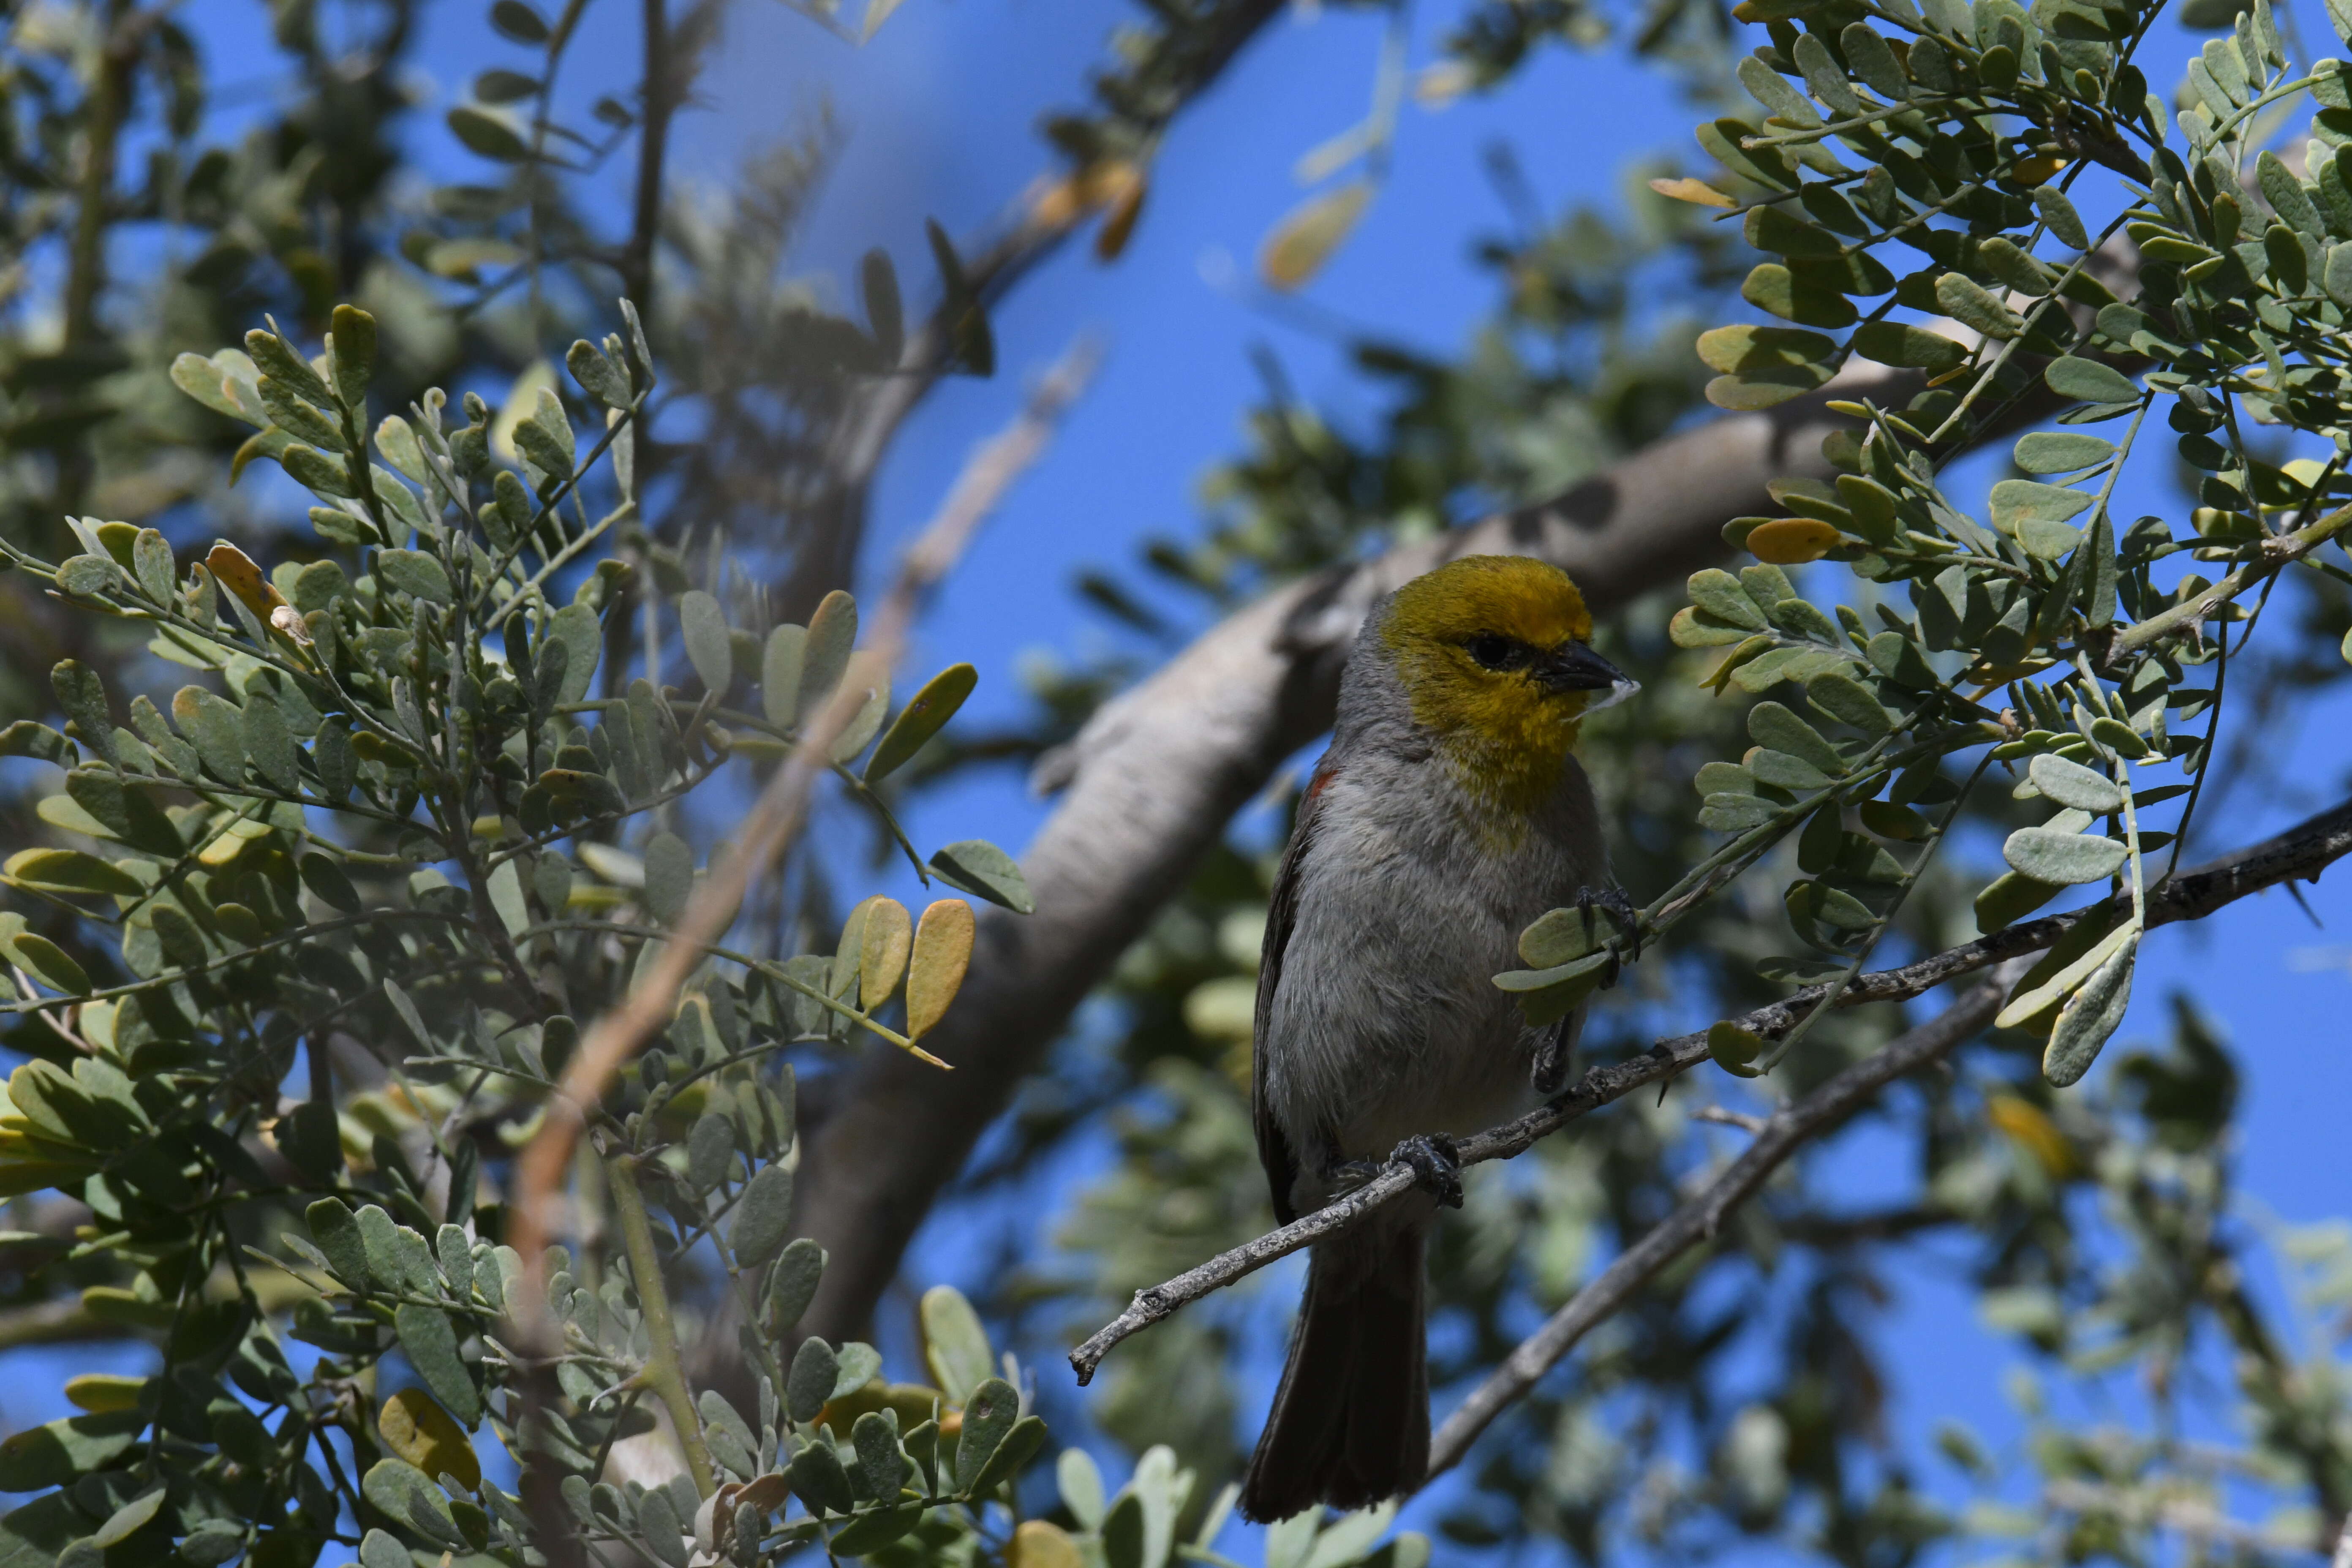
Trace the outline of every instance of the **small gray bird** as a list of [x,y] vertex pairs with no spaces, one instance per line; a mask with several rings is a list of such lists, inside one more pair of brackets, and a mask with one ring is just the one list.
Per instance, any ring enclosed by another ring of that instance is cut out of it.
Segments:
[[1345,666],[1333,740],[1309,782],[1273,892],[1255,1002],[1254,1121],[1276,1215],[1285,1223],[1323,1205],[1391,1157],[1412,1162],[1423,1188],[1358,1229],[1313,1247],[1304,1304],[1268,1423],[1251,1460],[1239,1507],[1247,1518],[1274,1521],[1321,1504],[1352,1510],[1416,1488],[1426,1471],[1430,1434],[1424,1331],[1424,1240],[1440,1204],[1460,1205],[1458,1168],[1448,1139],[1505,1121],[1559,1090],[1580,1016],[1533,1029],[1492,976],[1517,966],[1517,935],[1542,912],[1608,886],[1607,855],[1590,784],[1570,751],[1584,714],[1634,688],[1589,647],[1592,620],[1565,573],[1525,557],[1464,557],[1407,584],[1371,610]]

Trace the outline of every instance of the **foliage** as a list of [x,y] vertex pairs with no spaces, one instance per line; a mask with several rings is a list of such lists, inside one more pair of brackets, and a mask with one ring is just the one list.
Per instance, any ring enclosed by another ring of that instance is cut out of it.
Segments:
[[[1188,614],[1522,503],[1689,427],[1702,399],[1762,409],[1863,363],[1919,374],[1846,405],[1833,482],[1779,485],[1727,538],[1755,557],[1691,579],[1689,603],[1637,605],[1605,633],[1636,699],[1595,718],[1586,745],[1621,877],[1645,894],[1643,960],[1587,950],[1581,919],[1533,930],[1514,984],[1538,1012],[1590,1000],[1593,1057],[1931,950],[2077,888],[2155,890],[2193,825],[2242,821],[2287,721],[2344,672],[2342,318],[2352,202],[2331,151],[2352,133],[2345,77],[2291,68],[2263,6],[2226,19],[2176,117],[2136,65],[2158,10],[2089,0],[1748,0],[1769,42],[1736,68],[1765,113],[1711,121],[1706,182],[1659,166],[1619,213],[1551,217],[1507,154],[1490,159],[1508,231],[1479,250],[1501,304],[1459,357],[1350,343],[1381,420],[1351,429],[1303,405],[1271,359],[1245,450],[1207,485],[1197,534],[1161,541],[1145,583],[1091,574],[1080,591],[1142,640],[1041,679],[1028,727],[986,735],[950,725],[969,667],[950,667],[907,702],[856,643],[866,467],[907,385],[994,367],[989,308],[1034,259],[1022,248],[1098,216],[1096,254],[1115,260],[1139,222],[1175,117],[1276,9],[1254,0],[1156,5],[1049,132],[1060,163],[1023,199],[1013,238],[875,256],[838,291],[787,272],[796,227],[836,133],[815,118],[709,200],[681,200],[661,163],[722,30],[716,3],[656,17],[637,84],[577,122],[558,94],[585,7],[494,6],[499,42],[444,121],[479,169],[420,200],[404,149],[415,15],[392,0],[327,38],[300,4],[276,7],[293,85],[235,144],[207,141],[214,86],[169,11],[47,8],[17,19],[0,240],[58,258],[57,326],[0,333],[0,552],[16,567],[5,783],[32,808],[13,823],[1,936],[22,1058],[0,1113],[0,1187],[18,1198],[4,1335],[136,1339],[156,1347],[154,1375],[77,1378],[80,1415],[0,1444],[0,1488],[41,1493],[0,1523],[12,1560],[541,1561],[583,1542],[677,1565],[831,1553],[885,1562],[1214,1563],[1270,1295],[1210,1300],[1131,1342],[1083,1410],[1039,1378],[1073,1324],[1269,1222],[1246,1131],[1248,1001],[1271,868],[1266,837],[1223,847],[1037,1079],[957,1199],[1002,1197],[1108,1130],[1116,1160],[1072,1193],[1057,1246],[915,1310],[917,1382],[866,1345],[801,1339],[824,1259],[789,1237],[799,1133],[862,1056],[907,1047],[939,1020],[971,953],[970,899],[1027,902],[1019,871],[978,841],[922,855],[898,826],[901,793],[1006,757],[1036,757],[1150,662]],[[1951,1072],[1887,1097],[1864,1134],[1906,1152],[1906,1184],[1858,1201],[1832,1142],[1795,1165],[1499,1426],[1432,1513],[1454,1546],[1704,1555],[1768,1539],[1872,1565],[1967,1551],[2050,1563],[2307,1552],[2352,1502],[2339,1346],[2258,1287],[2283,1252],[2298,1307],[2340,1309],[2341,1237],[2301,1232],[2275,1248],[2237,1217],[2237,1066],[2218,1027],[2184,996],[2168,1040],[2105,1047],[2129,992],[2138,920],[2079,936]],[[1489,1371],[1594,1265],[1655,1225],[1744,1138],[1732,1079],[1622,1106],[1473,1185],[1437,1236],[1441,1386]],[[825,696],[862,681],[826,823],[854,812],[918,874],[952,886],[921,918],[887,899],[838,897],[803,851],[697,974],[591,1117],[570,1247],[527,1259],[509,1245],[515,1158],[547,1127],[583,1031],[630,993]],[[1985,1318],[2037,1363],[2014,1452],[1955,1427],[1916,1453],[1888,1420],[1903,1347],[1873,1314],[1927,1237],[1957,1259]],[[1614,36],[1699,89],[1734,79],[1713,7],[1466,5],[1444,25],[1423,99],[1508,88],[1537,48]],[[1270,247],[1269,279],[1304,287],[1372,199],[1407,78],[1385,55],[1372,116],[1307,160],[1337,188],[1309,199]],[[1727,1037],[1723,1065],[1799,1093],[1880,1045],[1902,1020],[1871,1007],[1769,1044]],[[1268,1568],[1411,1567],[1392,1510],[1277,1526]],[[2162,402],[2193,478],[2186,526],[2106,515]],[[1944,464],[1998,436],[2015,468],[1974,508]],[[1090,1421],[1138,1458],[1110,1492],[1091,1458],[1045,1442]],[[635,202],[617,225],[590,184],[635,162]],[[128,232],[165,226],[181,242],[136,277]],[[2304,152],[2278,140],[2298,93],[2320,104]],[[1697,333],[1737,292],[1774,320]]]

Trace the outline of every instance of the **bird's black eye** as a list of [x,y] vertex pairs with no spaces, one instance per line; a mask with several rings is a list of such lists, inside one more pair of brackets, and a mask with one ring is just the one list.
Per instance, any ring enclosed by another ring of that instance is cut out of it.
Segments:
[[1529,650],[1523,645],[1498,634],[1483,633],[1470,637],[1465,646],[1466,651],[1476,663],[1488,669],[1501,671],[1519,668],[1528,662]]

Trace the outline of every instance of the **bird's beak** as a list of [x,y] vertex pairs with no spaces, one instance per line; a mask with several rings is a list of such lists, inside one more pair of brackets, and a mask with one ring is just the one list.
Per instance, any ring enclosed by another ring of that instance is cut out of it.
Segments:
[[1595,711],[1629,697],[1639,689],[1639,685],[1582,642],[1570,642],[1544,656],[1536,673],[1549,689],[1557,692],[1588,692],[1597,694],[1586,706],[1585,712]]

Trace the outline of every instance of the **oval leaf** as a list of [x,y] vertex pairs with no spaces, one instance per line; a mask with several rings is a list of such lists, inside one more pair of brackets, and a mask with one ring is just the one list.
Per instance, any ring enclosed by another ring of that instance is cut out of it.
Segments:
[[864,778],[871,785],[903,765],[953,717],[976,686],[978,671],[970,663],[960,663],[938,673],[912,698],[884,736],[866,768]]
[[861,934],[858,968],[860,1005],[866,1012],[873,1013],[887,1001],[906,970],[912,941],[912,919],[904,906],[891,898],[879,897],[870,901]]
[[2118,871],[2129,853],[2125,844],[2104,837],[2063,832],[2047,828],[2024,828],[2012,833],[2003,846],[2004,859],[2021,875],[2044,883],[2071,886],[2107,879]]
[[1268,236],[1259,257],[1260,274],[1269,287],[1285,293],[1300,288],[1319,271],[1360,221],[1371,198],[1374,187],[1360,179],[1301,204],[1290,212]]
[[2063,806],[2103,816],[2122,809],[2124,793],[2112,780],[2090,768],[2059,756],[2046,753],[2034,757],[2029,766],[2029,777],[2045,796]]
[[907,1031],[910,1038],[921,1037],[939,1024],[959,990],[971,957],[976,924],[971,906],[960,900],[944,900],[932,903],[924,912],[914,932],[907,981]]

